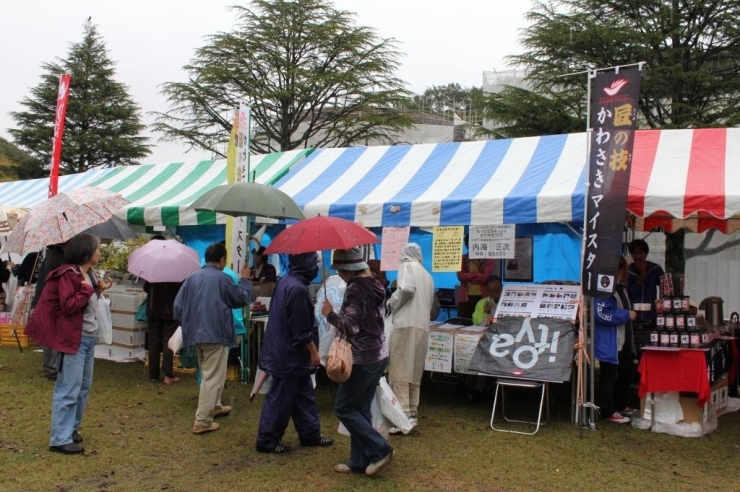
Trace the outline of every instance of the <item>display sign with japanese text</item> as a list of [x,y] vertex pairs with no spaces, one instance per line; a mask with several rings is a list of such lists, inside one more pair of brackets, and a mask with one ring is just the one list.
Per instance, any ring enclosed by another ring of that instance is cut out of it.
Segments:
[[429,332],[426,357],[425,362],[425,370],[428,371],[448,373],[452,372],[454,338],[454,331],[441,329],[442,327]]
[[514,258],[515,254],[515,233],[516,227],[513,225],[492,225],[470,226],[469,242],[468,247],[468,254],[470,259],[497,259]]
[[459,272],[462,266],[464,226],[446,226],[444,227],[433,227],[432,272]]
[[626,207],[632,162],[636,118],[638,108],[641,70],[636,67],[606,72],[596,72],[593,85],[589,166],[589,185],[586,206],[586,225],[582,280],[583,294],[605,299],[613,293],[622,247],[626,215]]
[[505,284],[495,314],[495,318],[512,317],[550,317],[575,321],[578,311],[579,302],[581,295],[579,286],[575,285],[523,284]]

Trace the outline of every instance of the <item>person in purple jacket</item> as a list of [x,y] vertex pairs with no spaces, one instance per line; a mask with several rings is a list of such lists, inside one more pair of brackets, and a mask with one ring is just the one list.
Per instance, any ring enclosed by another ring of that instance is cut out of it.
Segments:
[[634,348],[631,324],[637,313],[632,310],[625,286],[628,272],[628,264],[621,256],[614,294],[607,299],[595,299],[595,357],[600,361],[598,398],[602,415],[610,421],[617,423],[631,422],[629,416],[634,412],[627,405],[627,395],[630,383],[629,365],[634,358]]
[[335,465],[335,471],[342,473],[356,472],[373,475],[389,464],[393,457],[394,450],[382,435],[372,427],[371,403],[380,379],[388,363],[388,350],[385,341],[384,307],[385,289],[381,282],[374,277],[364,259],[362,250],[357,247],[349,250],[335,250],[332,267],[347,284],[344,299],[339,314],[335,313],[330,302],[325,299],[321,312],[336,329],[347,336],[352,346],[353,364],[350,378],[338,387],[334,408],[335,414],[350,433],[350,457],[348,462]]
[[318,327],[308,286],[318,273],[318,255],[314,252],[290,256],[289,271],[277,284],[271,302],[270,311],[258,363],[260,369],[274,378],[263,403],[256,445],[257,452],[267,453],[285,453],[292,449],[281,441],[291,417],[302,446],[327,446],[333,444],[333,439],[322,436],[317,405],[311,376],[319,365],[320,359],[318,349]]

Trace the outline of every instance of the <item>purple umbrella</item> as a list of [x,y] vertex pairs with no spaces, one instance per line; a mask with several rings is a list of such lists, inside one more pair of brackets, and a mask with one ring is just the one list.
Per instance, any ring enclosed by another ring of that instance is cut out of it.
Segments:
[[201,268],[200,258],[197,251],[175,240],[153,240],[131,253],[128,260],[128,272],[151,283],[166,282],[182,282],[192,273]]

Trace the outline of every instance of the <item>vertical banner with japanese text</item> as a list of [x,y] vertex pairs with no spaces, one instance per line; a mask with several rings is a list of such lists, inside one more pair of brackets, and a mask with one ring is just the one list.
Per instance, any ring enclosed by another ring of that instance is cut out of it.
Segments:
[[636,118],[638,106],[641,70],[635,67],[607,72],[596,72],[593,84],[589,166],[589,186],[586,207],[586,219],[585,244],[583,263],[583,294],[599,298],[609,297],[613,292],[621,253],[626,215],[626,207],[632,162]]
[[[249,176],[248,161],[249,144],[248,140],[249,122],[248,107],[241,104],[236,113],[227,154],[227,171],[229,184],[248,181]],[[228,218],[227,225],[227,231],[228,259],[230,268],[238,274],[243,267],[249,263],[249,225],[248,218],[244,216]]]
[[56,195],[58,190],[58,183],[62,143],[65,120],[70,88],[71,74],[65,74],[60,77],[58,90],[52,146],[50,169],[50,180],[48,197],[50,198]]

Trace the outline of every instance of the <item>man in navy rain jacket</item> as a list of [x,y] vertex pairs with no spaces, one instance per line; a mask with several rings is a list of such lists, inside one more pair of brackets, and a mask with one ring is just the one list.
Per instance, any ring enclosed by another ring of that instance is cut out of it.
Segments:
[[256,447],[257,451],[267,453],[286,453],[292,449],[281,442],[289,421],[292,418],[302,446],[327,446],[333,444],[333,439],[322,437],[317,406],[311,376],[319,365],[318,340],[318,330],[308,286],[318,273],[318,254],[311,252],[291,256],[288,274],[277,283],[271,302],[269,319],[266,328],[259,360],[259,367],[274,378],[266,396],[261,413]]

